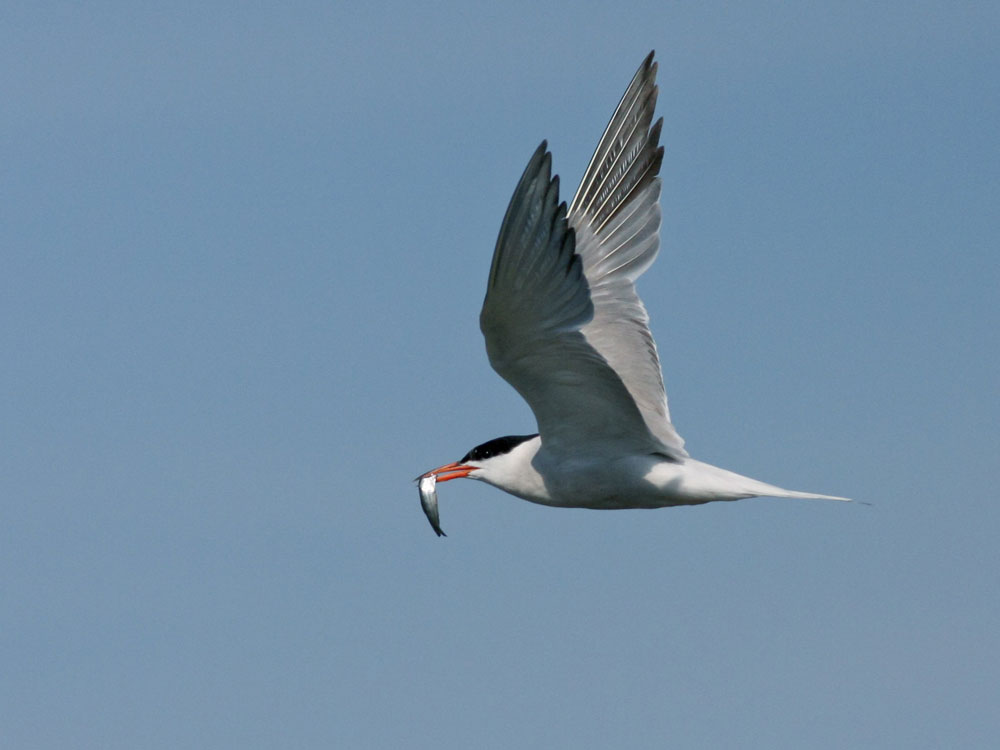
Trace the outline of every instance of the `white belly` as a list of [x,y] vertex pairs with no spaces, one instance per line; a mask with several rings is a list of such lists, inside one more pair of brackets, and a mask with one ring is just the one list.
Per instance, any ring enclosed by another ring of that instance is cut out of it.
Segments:
[[545,455],[544,450],[539,452],[535,462],[547,491],[545,497],[524,498],[547,505],[603,509],[652,508],[699,504],[719,500],[734,500],[755,495],[747,487],[743,476],[691,459],[673,461],[657,456],[638,456],[609,460],[601,458],[581,457],[559,460]]

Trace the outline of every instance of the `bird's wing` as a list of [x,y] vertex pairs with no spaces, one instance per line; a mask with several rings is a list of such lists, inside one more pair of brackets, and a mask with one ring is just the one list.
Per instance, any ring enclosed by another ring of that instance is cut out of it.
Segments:
[[594,318],[596,308],[584,270],[584,261],[575,251],[574,231],[568,226],[566,204],[558,202],[558,177],[551,178],[551,157],[543,141],[530,160],[510,202],[497,240],[480,321],[491,366],[521,394],[534,412],[544,444],[555,451],[580,452],[589,445],[606,453],[618,448],[624,452],[661,450],[660,442],[650,432],[634,400],[621,377],[581,332]]
[[658,253],[660,220],[660,180],[658,174],[664,150],[658,144],[662,119],[651,125],[657,97],[656,68],[652,51],[637,71],[603,135],[568,211],[568,223],[575,233],[577,253],[581,258],[594,309],[592,318],[581,328],[584,337],[618,374],[638,408],[650,432],[664,444],[676,458],[686,456],[684,442],[671,423],[657,349],[648,326],[648,315],[636,292],[633,282],[650,266]]

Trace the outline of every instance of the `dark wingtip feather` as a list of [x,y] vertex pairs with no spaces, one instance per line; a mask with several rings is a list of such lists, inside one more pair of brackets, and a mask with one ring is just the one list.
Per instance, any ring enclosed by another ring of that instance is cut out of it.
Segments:
[[649,171],[651,176],[655,176],[658,175],[661,167],[664,155],[664,148],[661,144],[657,149]]
[[663,119],[661,116],[651,128],[648,137],[649,143],[656,148],[652,162],[652,166],[650,170],[651,176],[658,176],[664,153],[664,146],[658,145],[663,123]]
[[661,116],[654,123],[650,129],[649,137],[648,140],[653,143],[658,143],[663,123],[663,117]]

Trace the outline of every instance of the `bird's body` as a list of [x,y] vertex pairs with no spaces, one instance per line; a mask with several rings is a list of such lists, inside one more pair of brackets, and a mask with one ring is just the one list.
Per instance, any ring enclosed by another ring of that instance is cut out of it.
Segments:
[[551,157],[544,141],[531,158],[512,197],[497,240],[480,319],[490,363],[527,401],[537,419],[539,434],[497,438],[474,448],[461,461],[427,472],[441,481],[465,477],[484,481],[525,500],[551,506],[603,509],[654,508],[760,496],[835,499],[846,498],[789,491],[690,458],[670,418],[657,350],[648,327],[648,317],[633,282],[651,265],[659,249],[659,172],[663,151],[658,145],[661,121],[651,124],[657,93],[652,52],[634,77],[606,129],[570,207],[558,203],[559,179],[551,176]]
[[836,499],[842,498],[785,490],[691,458],[673,459],[660,454],[623,453],[615,456],[605,450],[560,452],[549,448],[538,435],[530,436],[507,452],[494,457],[469,476],[486,482],[522,499],[547,506],[601,509],[659,508],[761,496]]

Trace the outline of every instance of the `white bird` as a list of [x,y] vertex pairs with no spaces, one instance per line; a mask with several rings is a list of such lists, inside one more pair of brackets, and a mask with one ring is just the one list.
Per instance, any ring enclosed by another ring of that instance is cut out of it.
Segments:
[[[648,315],[634,288],[634,281],[651,265],[658,251],[660,220],[660,167],[664,150],[658,143],[663,118],[651,125],[657,94],[652,51],[638,70],[612,116],[569,208],[558,200],[559,177],[551,177],[551,157],[544,140],[532,156],[514,192],[502,224],[493,257],[480,322],[491,366],[527,401],[537,421],[538,434],[501,437],[476,446],[461,459],[423,474],[440,482],[461,478],[478,479],[525,500],[550,506],[601,509],[656,508],[762,496],[840,500],[848,498],[787,490],[690,458],[670,418],[656,346],[648,327]],[[440,536],[433,482],[421,483],[421,501],[434,529]]]

